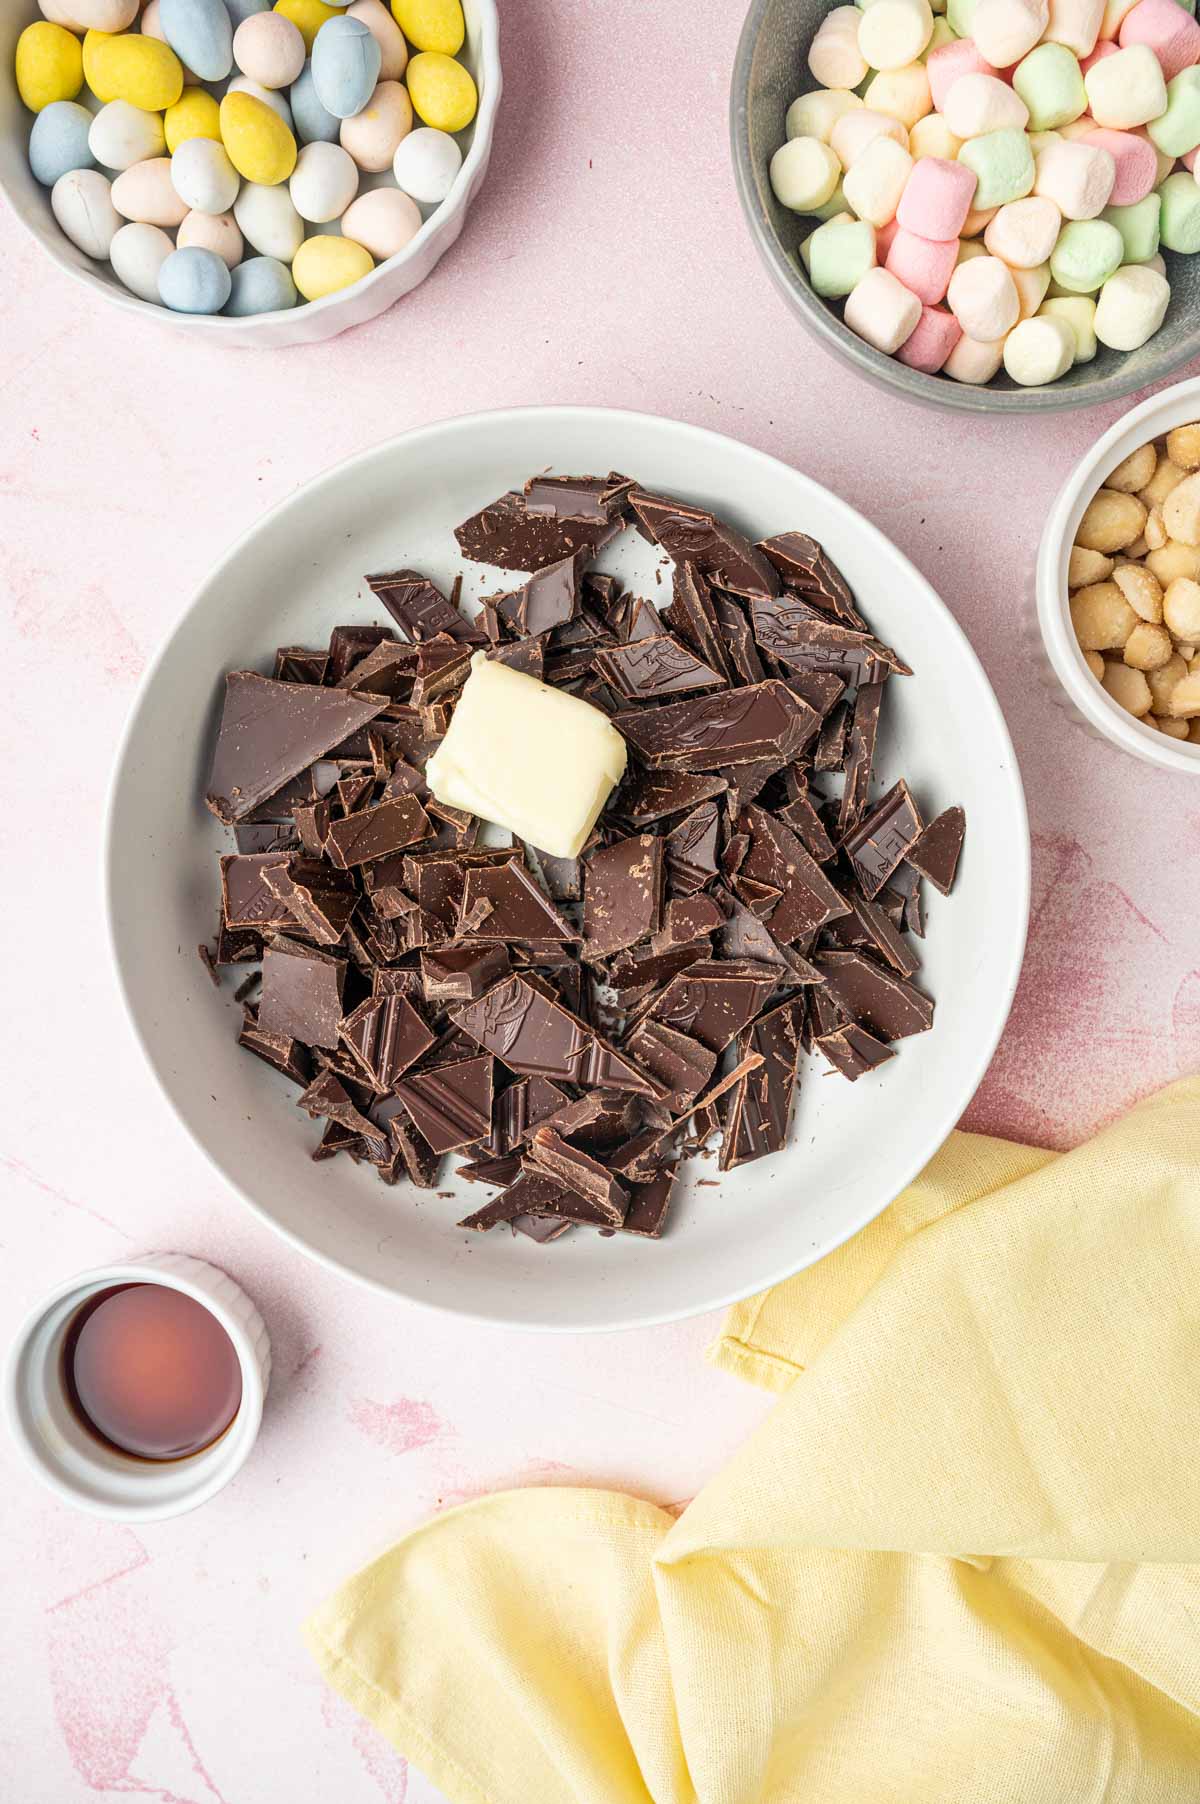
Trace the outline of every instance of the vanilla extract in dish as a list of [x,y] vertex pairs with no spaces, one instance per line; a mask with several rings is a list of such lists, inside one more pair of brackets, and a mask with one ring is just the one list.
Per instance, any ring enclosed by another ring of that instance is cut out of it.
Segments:
[[102,1290],[81,1307],[68,1329],[63,1352],[64,1389],[76,1416],[90,1433],[116,1451],[139,1460],[165,1462],[184,1459],[206,1450],[224,1434],[238,1414],[242,1391],[240,1363],[231,1339],[215,1316],[202,1304],[179,1290],[152,1283],[135,1283]]

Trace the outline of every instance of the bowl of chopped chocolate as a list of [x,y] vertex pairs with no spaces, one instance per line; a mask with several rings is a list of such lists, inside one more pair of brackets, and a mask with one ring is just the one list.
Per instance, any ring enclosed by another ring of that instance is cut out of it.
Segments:
[[274,1228],[325,1264],[397,1297],[514,1328],[579,1331],[650,1325],[722,1306],[808,1266],[873,1219],[920,1170],[970,1102],[1006,1021],[1021,963],[1028,913],[1028,832],[1019,773],[997,700],[954,617],[905,558],[865,519],[803,475],[744,445],[678,422],[599,409],[539,408],[458,419],[409,433],[336,467],[276,509],[231,550],[184,613],[145,678],[118,758],[107,821],[107,901],[114,960],[133,1026],[169,1102],[221,1175]]

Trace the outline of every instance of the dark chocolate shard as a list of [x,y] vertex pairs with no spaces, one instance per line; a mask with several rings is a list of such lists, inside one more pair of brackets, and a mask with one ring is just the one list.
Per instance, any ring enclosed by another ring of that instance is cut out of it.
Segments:
[[246,1006],[243,1015],[243,1025],[238,1037],[238,1044],[262,1059],[301,1087],[306,1086],[311,1079],[312,1063],[307,1049],[299,1040],[287,1035],[275,1035],[264,1032],[258,1024],[258,1010]]
[[865,811],[873,766],[883,693],[883,684],[867,683],[860,687],[856,697],[849,733],[849,742],[845,760],[845,780],[838,820],[839,832],[843,835],[855,826]]
[[726,687],[725,678],[673,635],[660,633],[611,647],[598,653],[595,667],[626,701],[644,701]]
[[287,823],[238,823],[234,830],[237,852],[243,854],[254,854],[267,851],[275,851],[285,855],[295,849],[297,834]]
[[723,794],[726,787],[724,779],[718,774],[690,774],[682,771],[632,769],[610,806],[636,827],[644,826]]
[[476,999],[509,972],[509,955],[506,947],[477,941],[461,945],[421,949],[420,972],[422,992],[426,1001],[439,1004]]
[[679,1114],[708,1083],[715,1069],[717,1054],[692,1036],[680,1032],[660,1021],[646,1019],[637,1026],[624,1043],[625,1049],[662,1089],[666,1106],[674,1113]]
[[880,900],[887,907],[897,896],[901,902],[900,927],[921,940],[925,937],[924,903],[921,885],[921,875],[906,861],[893,872],[887,888],[881,893]]
[[576,1015],[540,991],[530,977],[515,973],[476,1001],[451,1012],[453,1022],[518,1075],[543,1076],[584,1086],[608,1087],[648,1095],[655,1094],[654,1086]]
[[458,937],[464,937],[468,931],[467,924],[478,904],[485,903],[489,912],[469,931],[477,940],[507,943],[514,941],[578,941],[580,932],[553,907],[539,886],[519,862],[513,860],[503,865],[478,865],[466,871],[457,927]]
[[381,859],[428,836],[431,831],[429,817],[415,796],[405,794],[363,809],[331,824],[325,839],[326,850],[333,863],[344,869]]
[[481,644],[486,642],[485,635],[442,594],[430,580],[417,571],[402,569],[391,572],[368,575],[365,579],[372,592],[412,643],[420,643],[443,633],[466,643]]
[[675,977],[652,1002],[646,1016],[699,1040],[714,1052],[721,1052],[763,1007],[776,987],[777,973],[772,966],[747,961],[700,961]]
[[298,930],[325,947],[341,942],[358,903],[358,896],[352,882],[321,859],[296,856],[289,859],[286,865],[273,866],[264,871],[264,881],[291,913]]
[[[853,711],[849,703],[840,703],[824,717],[813,753],[813,769],[819,773],[839,772],[845,768],[849,751]],[[873,686],[864,686],[860,693],[870,694]]]
[[826,989],[847,1014],[884,1040],[892,1041],[926,1031],[931,1027],[934,1013],[933,1001],[908,981],[859,952],[830,950],[814,954],[814,962],[824,977]]
[[923,824],[915,802],[904,780],[900,779],[843,840],[843,849],[849,858],[865,895],[870,900],[877,895],[898,865],[905,859],[921,835]]
[[518,1216],[549,1216],[596,1227],[613,1225],[611,1214],[599,1211],[582,1195],[546,1172],[526,1166],[519,1176],[495,1202],[461,1221],[458,1226],[486,1229],[497,1222],[512,1221]]
[[536,571],[515,595],[515,621],[521,633],[528,637],[538,637],[575,620],[579,610],[581,576],[587,553],[575,553]]
[[647,536],[660,545],[676,563],[693,562],[704,576],[723,589],[750,598],[776,595],[780,587],[779,577],[768,559],[743,535],[705,510],[676,499],[635,488],[629,496],[629,505]]
[[676,563],[672,580],[672,600],[661,617],[695,652],[709,666],[727,679],[732,679],[733,667],[728,656],[714,596],[706,580],[694,563]]
[[773,937],[788,944],[816,931],[827,922],[848,912],[848,904],[791,830],[772,813],[751,805],[738,816],[738,827],[750,835],[751,843],[739,875],[781,891],[779,899],[767,917]]
[[482,1139],[490,1130],[493,1096],[494,1060],[489,1056],[482,1056],[411,1074],[396,1086],[395,1093],[407,1108],[416,1128],[435,1154],[440,1155]]
[[556,902],[573,902],[583,899],[583,862],[577,858],[568,858],[550,854],[523,841],[528,864],[548,895]]
[[910,675],[911,671],[895,652],[871,635],[837,623],[792,593],[756,599],[752,607],[755,637],[761,650],[799,671],[819,671],[840,677],[848,685],[885,681],[893,674]]
[[345,959],[278,935],[265,948],[263,964],[263,993],[259,1011],[260,1030],[279,1037],[296,1039],[307,1046],[334,1049],[338,1046],[347,963]]
[[229,825],[244,819],[339,742],[378,716],[387,705],[385,697],[351,694],[306,683],[283,683],[246,670],[227,675],[222,718],[214,751],[206,802],[211,811]]
[[412,690],[415,668],[414,647],[396,642],[388,630],[388,636],[353,663],[335,686],[341,689],[361,691],[388,696],[394,699],[406,699]]
[[765,679],[767,672],[760,657],[749,620],[742,605],[735,599],[716,590],[711,596],[712,606],[721,634],[725,659],[734,676],[743,684],[755,684]]
[[629,1199],[627,1190],[605,1167],[580,1148],[565,1140],[549,1126],[541,1125],[534,1130],[529,1145],[529,1157],[533,1168],[544,1172],[586,1200],[597,1213],[602,1215],[613,1225],[619,1225],[624,1219]]
[[455,528],[455,537],[465,558],[505,569],[536,571],[580,551],[590,557],[613,533],[620,520],[559,516],[535,504],[531,507],[523,494],[510,491]]
[[288,852],[268,852],[222,855],[220,859],[223,922],[228,929],[254,929],[261,932],[296,928],[296,918],[286,904],[265,881],[265,872],[273,867],[285,868]]
[[608,525],[623,515],[629,494],[634,486],[633,480],[611,471],[606,477],[544,475],[532,477],[526,482],[524,491],[527,511],[531,515]]
[[965,834],[965,814],[963,808],[955,806],[944,810],[923,831],[907,851],[907,861],[919,874],[926,876],[943,895],[950,894],[956,874]]
[[[562,1138],[574,1141],[589,1149],[606,1148],[628,1136],[635,1126],[639,1109],[648,1105],[638,1103],[627,1093],[597,1089],[574,1101],[564,1099],[552,1112],[541,1114],[538,1122],[554,1129]],[[545,1080],[530,1079],[531,1087]]]
[[521,1147],[538,1124],[554,1116],[556,1111],[569,1103],[567,1093],[545,1078],[535,1078],[518,1080],[496,1096],[493,1108],[491,1137],[488,1143],[497,1156],[507,1156]]
[[337,687],[352,667],[383,641],[394,640],[392,629],[386,626],[361,624],[336,626],[332,631],[329,642],[328,659],[324,681],[329,686]]
[[834,1068],[852,1082],[874,1070],[895,1056],[894,1048],[884,1044],[857,1023],[849,1023],[817,1038],[814,1043]]
[[789,802],[775,811],[778,818],[786,823],[798,836],[808,852],[819,863],[829,862],[836,856],[836,848],[805,787],[796,786]]
[[625,1008],[631,1007],[658,985],[664,984],[677,973],[708,957],[708,950],[701,941],[663,952],[653,950],[619,954],[609,966],[608,981]]
[[668,1164],[646,1183],[631,1184],[629,1207],[620,1231],[652,1239],[660,1238],[664,1231],[667,1216],[674,1197],[677,1181],[677,1166]]
[[819,715],[776,678],[763,683],[657,707],[619,713],[612,721],[646,765],[698,772],[777,756],[782,762],[796,759],[819,729]]
[[866,950],[880,957],[904,978],[911,977],[920,963],[882,906],[848,891],[846,897],[850,913],[831,924],[830,931],[837,943],[856,949]]
[[710,801],[695,809],[668,834],[663,841],[666,870],[671,890],[676,896],[687,896],[701,890],[716,875],[721,816],[716,803]]
[[747,907],[729,896],[730,913],[715,938],[715,945],[722,958],[729,960],[749,960],[776,967],[779,984],[806,985],[821,982],[820,973],[792,946],[786,945],[775,939],[768,926]]
[[441,1155],[434,1152],[414,1123],[404,1102],[394,1095],[374,1104],[369,1111],[372,1121],[386,1128],[387,1133],[407,1177],[419,1189],[436,1189],[441,1165]]
[[688,896],[675,897],[668,903],[664,912],[662,929],[652,939],[652,951],[666,951],[707,938],[722,928],[726,918],[723,908],[711,897],[700,893]]
[[780,574],[786,587],[805,596],[810,603],[856,629],[866,631],[866,624],[857,610],[848,584],[817,541],[800,532],[786,532],[760,542],[758,547]]
[[643,834],[622,840],[589,856],[585,864],[583,957],[593,962],[605,959],[655,933],[661,921],[663,893],[663,840],[654,834]]
[[361,1136],[374,1156],[383,1156],[386,1150],[383,1136],[356,1106],[349,1092],[335,1071],[327,1069],[319,1074],[297,1099],[297,1104],[313,1118],[326,1117],[350,1133]]
[[791,1111],[795,1098],[805,1004],[796,998],[776,1007],[746,1028],[737,1040],[739,1059],[753,1052],[760,1055],[762,1063],[742,1077],[728,1097],[724,1113],[725,1130],[719,1165],[723,1171],[783,1150],[787,1142]]
[[275,679],[290,682],[321,684],[325,682],[328,663],[328,652],[297,646],[286,646],[277,649],[273,675]]
[[374,1084],[385,1092],[394,1090],[398,1081],[435,1043],[436,1036],[404,996],[392,994],[369,998],[344,1019],[341,1025],[342,1038]]
[[791,669],[783,679],[790,688],[813,708],[825,720],[846,690],[847,685],[841,677],[818,670],[797,670]]

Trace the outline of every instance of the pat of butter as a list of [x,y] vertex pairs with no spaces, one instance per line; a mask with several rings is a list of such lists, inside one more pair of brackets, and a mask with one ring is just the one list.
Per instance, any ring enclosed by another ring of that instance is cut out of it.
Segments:
[[436,800],[506,828],[553,856],[574,857],[581,851],[611,791],[625,773],[627,744],[600,709],[477,652],[445,737],[427,764],[426,779]]

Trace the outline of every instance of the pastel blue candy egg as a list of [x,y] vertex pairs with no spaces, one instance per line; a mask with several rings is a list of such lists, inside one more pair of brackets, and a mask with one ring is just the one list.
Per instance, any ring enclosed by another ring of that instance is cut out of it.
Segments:
[[224,4],[234,29],[247,18],[273,9],[273,0],[224,0]]
[[289,268],[276,258],[258,256],[241,263],[232,272],[230,297],[224,309],[227,316],[245,317],[293,307],[298,299],[297,291]]
[[181,313],[206,315],[219,313],[228,301],[231,291],[231,274],[223,259],[214,252],[203,248],[193,246],[173,251],[162,264],[158,280],[160,300],[170,309]]
[[303,144],[319,141],[334,143],[339,140],[340,120],[323,105],[317,95],[312,76],[312,64],[310,59],[289,91],[290,104],[297,137]]
[[76,169],[91,169],[97,166],[89,147],[89,133],[93,115],[78,102],[62,100],[49,103],[35,118],[29,142],[29,162],[36,181],[50,188],[64,175]]
[[311,61],[312,78],[317,97],[325,109],[340,120],[360,113],[370,100],[379,79],[382,57],[380,44],[360,20],[341,15],[325,21],[314,40]]
[[232,38],[233,26],[223,0],[159,0],[159,21],[164,37],[186,68],[205,81],[217,81],[229,76],[233,66]]

